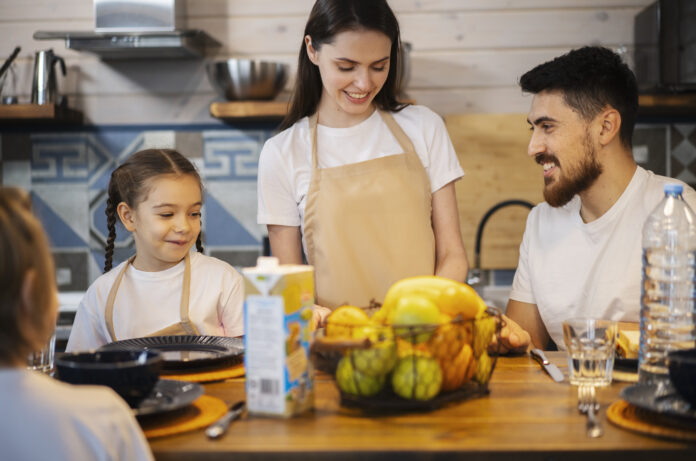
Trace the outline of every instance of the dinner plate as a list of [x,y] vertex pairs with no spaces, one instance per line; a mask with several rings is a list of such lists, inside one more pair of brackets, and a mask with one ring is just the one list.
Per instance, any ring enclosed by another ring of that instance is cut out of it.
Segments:
[[151,392],[137,407],[133,409],[134,414],[139,417],[160,414],[176,410],[188,406],[205,393],[203,387],[199,384],[175,380],[160,379]]
[[99,350],[119,350],[150,349],[159,351],[164,359],[162,367],[162,371],[198,371],[231,366],[243,362],[244,345],[242,339],[216,336],[175,335],[173,336],[159,336],[135,338],[113,342],[102,346]]
[[696,409],[690,407],[689,403],[684,400],[674,391],[665,395],[660,397],[656,397],[657,385],[636,384],[625,388],[621,390],[620,395],[624,400],[637,407],[646,410],[665,415],[696,421]]

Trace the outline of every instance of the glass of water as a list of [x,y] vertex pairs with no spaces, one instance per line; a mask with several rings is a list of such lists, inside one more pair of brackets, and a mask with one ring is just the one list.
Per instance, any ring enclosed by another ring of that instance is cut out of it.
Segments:
[[564,341],[567,349],[570,379],[570,384],[575,385],[608,386],[612,380],[612,376],[616,339],[618,332],[618,326],[616,321],[599,319],[575,318],[563,322]]
[[54,366],[55,342],[56,336],[54,332],[46,345],[40,350],[31,352],[27,358],[27,369],[33,370],[48,374],[52,373]]

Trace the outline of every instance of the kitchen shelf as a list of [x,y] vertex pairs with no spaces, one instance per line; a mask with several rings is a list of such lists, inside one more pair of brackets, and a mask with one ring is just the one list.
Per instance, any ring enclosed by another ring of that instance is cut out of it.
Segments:
[[35,104],[7,104],[5,105],[0,105],[0,124],[11,123],[18,123],[41,122],[61,123],[78,124],[82,123],[83,117],[82,112],[57,104],[45,104],[41,105]]
[[[245,101],[237,101],[215,102],[210,104],[210,114],[214,117],[229,120],[258,119],[280,120],[286,115],[289,108],[289,101],[275,101],[247,100]],[[415,104],[414,100],[409,99],[403,101],[411,104]]]
[[639,115],[672,116],[692,116],[696,117],[696,93],[664,94],[655,93],[657,94],[639,94]]
[[229,101],[227,102],[215,102],[210,105],[210,114],[214,117],[222,119],[282,119],[288,111],[289,101]]

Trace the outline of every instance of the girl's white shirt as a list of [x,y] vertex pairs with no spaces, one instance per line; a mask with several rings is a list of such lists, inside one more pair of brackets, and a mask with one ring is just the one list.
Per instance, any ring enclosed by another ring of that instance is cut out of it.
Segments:
[[[114,328],[117,340],[146,336],[180,321],[179,309],[183,284],[184,260],[176,265],[160,272],[144,272],[129,266],[122,280],[115,299],[113,316]],[[243,336],[243,315],[244,285],[242,276],[231,266],[224,261],[196,252],[191,252],[191,282],[189,308],[189,317],[201,335],[228,336]],[[107,296],[125,261],[98,278],[88,289],[78,308],[66,349],[68,351],[95,349],[112,341],[105,324],[105,311]]]

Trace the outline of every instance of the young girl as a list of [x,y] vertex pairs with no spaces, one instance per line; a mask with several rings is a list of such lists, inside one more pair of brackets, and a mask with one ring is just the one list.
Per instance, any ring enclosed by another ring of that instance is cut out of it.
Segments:
[[[185,334],[196,335],[239,336],[243,334],[242,306],[243,298],[243,282],[241,277],[229,264],[201,253],[200,235],[202,198],[201,180],[194,166],[180,152],[164,149],[150,149],[136,153],[111,173],[106,211],[109,233],[106,249],[105,273],[90,286],[78,308],[66,350],[93,349],[110,342],[136,337]],[[116,216],[133,235],[137,253],[111,271],[114,244]],[[198,252],[189,252],[195,242]]]
[[267,225],[273,254],[283,263],[301,263],[303,254],[315,268],[317,303],[332,309],[344,302],[366,307],[372,299],[381,301],[390,285],[401,278],[418,275],[435,274],[463,281],[466,277],[468,265],[460,233],[454,183],[463,173],[441,118],[427,108],[398,102],[395,94],[400,44],[398,22],[385,0],[318,0],[311,11],[300,50],[296,83],[290,110],[281,127],[285,130],[268,141],[260,154],[258,192],[258,223]]
[[126,403],[110,389],[102,386],[72,386],[26,369],[26,359],[30,351],[41,349],[54,332],[58,311],[58,304],[53,265],[47,240],[39,222],[30,212],[27,195],[16,189],[0,188],[0,390],[0,444],[3,459],[22,461],[45,459],[64,460],[91,459],[150,460],[152,455],[144,436]]

